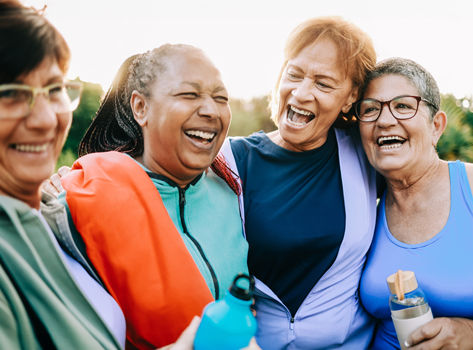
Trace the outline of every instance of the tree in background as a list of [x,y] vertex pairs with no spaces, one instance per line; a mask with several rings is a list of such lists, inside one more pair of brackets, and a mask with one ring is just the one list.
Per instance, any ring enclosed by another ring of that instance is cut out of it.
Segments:
[[459,159],[463,161],[473,162],[473,111],[472,113],[473,102],[471,98],[456,99],[453,95],[442,95],[441,106],[441,110],[446,112],[448,119],[447,127],[444,133],[438,143],[437,148],[440,158],[447,160],[455,160]]
[[[101,85],[88,82],[82,82],[83,86],[81,101],[79,107],[74,111],[72,124],[70,132],[58,161],[57,167],[64,165],[71,166],[77,157],[78,145],[84,134],[91,122],[100,104],[101,97],[103,96],[104,92]],[[78,77],[75,81],[80,81]]]
[[232,120],[229,131],[229,136],[247,136],[252,133],[261,130],[267,132],[277,129],[270,117],[269,100],[269,96],[253,97],[250,101],[239,99],[230,99],[230,105],[232,112]]

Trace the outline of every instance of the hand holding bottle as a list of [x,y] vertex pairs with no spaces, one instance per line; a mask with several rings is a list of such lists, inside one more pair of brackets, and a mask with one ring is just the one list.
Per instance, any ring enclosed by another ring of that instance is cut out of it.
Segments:
[[[196,333],[200,323],[200,317],[195,316],[187,328],[183,332],[179,338],[176,342],[167,346],[161,348],[156,350],[192,350],[194,349],[193,345]],[[241,350],[262,350],[257,344],[255,338],[252,338],[248,347]]]
[[453,318],[442,317],[440,318],[436,318],[414,331],[407,339],[405,344],[409,350],[434,349],[473,349],[473,320],[462,318]]
[[422,290],[418,285],[414,272],[410,271],[399,271],[391,275],[386,279],[391,293],[389,300],[391,315],[400,345],[403,350],[407,348],[406,341],[411,333],[420,327],[433,319],[433,315]]

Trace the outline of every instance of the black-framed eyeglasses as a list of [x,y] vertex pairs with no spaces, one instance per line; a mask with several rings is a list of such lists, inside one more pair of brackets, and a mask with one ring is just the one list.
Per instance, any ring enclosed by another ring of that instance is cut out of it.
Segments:
[[355,105],[355,116],[362,122],[371,122],[376,121],[379,117],[385,104],[387,105],[391,114],[398,120],[403,120],[413,118],[417,113],[421,100],[438,110],[438,107],[429,101],[419,96],[401,95],[387,101],[381,101],[374,99],[365,99],[358,101]]
[[82,83],[74,81],[62,82],[54,83],[44,87],[32,87],[28,85],[20,84],[0,84],[0,119],[16,119],[25,117],[30,114],[36,100],[37,95],[41,94],[45,96],[53,110],[57,113],[62,113],[71,112],[78,107],[82,90]]

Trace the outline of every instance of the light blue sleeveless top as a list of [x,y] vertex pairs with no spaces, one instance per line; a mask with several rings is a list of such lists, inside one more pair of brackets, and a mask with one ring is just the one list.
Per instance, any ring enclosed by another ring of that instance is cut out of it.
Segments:
[[379,203],[376,232],[367,260],[360,284],[360,294],[362,302],[367,311],[379,321],[372,349],[400,349],[391,319],[388,301],[390,293],[386,281],[386,277],[400,269],[414,271],[419,285],[425,293],[432,310],[434,317],[460,317],[473,318],[473,198],[467,177],[464,164],[460,161],[449,162],[450,186],[451,194],[449,218],[443,229],[436,235],[427,241],[419,244],[407,244],[399,241],[390,233],[385,216],[385,193]]

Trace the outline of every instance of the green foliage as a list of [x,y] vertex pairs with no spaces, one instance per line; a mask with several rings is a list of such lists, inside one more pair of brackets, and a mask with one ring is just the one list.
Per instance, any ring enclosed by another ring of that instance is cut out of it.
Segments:
[[56,171],[62,166],[66,166],[71,167],[73,163],[76,159],[76,155],[72,150],[68,149],[67,150],[63,150],[57,162],[56,167]]
[[[448,120],[447,127],[438,143],[437,148],[440,158],[447,160],[455,160],[459,159],[463,161],[473,162],[473,113],[465,107],[466,106],[472,106],[472,100],[464,98],[459,100],[451,95],[443,95],[442,97],[441,108],[447,115]],[[464,106],[462,102],[466,102]]]
[[[448,119],[447,127],[437,146],[438,153],[442,159],[451,160],[459,159],[463,161],[473,162],[473,98],[456,99],[453,95],[442,95],[441,109],[446,112]],[[266,95],[249,100],[233,99],[229,103],[232,111],[232,120],[229,132],[229,136],[246,136],[260,130],[267,132],[277,129],[270,118],[269,99]],[[104,92],[100,85],[88,82],[83,82],[84,87],[80,106],[74,113],[72,127],[57,166],[66,165],[70,166],[76,158],[78,145],[100,105],[100,99]]]
[[79,143],[92,120],[100,104],[100,99],[104,92],[101,85],[88,82],[83,82],[83,88],[81,100],[79,107],[74,113],[73,120],[70,132],[64,147],[63,152],[71,151],[73,155],[77,155],[78,147]]
[[267,96],[266,96],[252,98],[251,100],[233,99],[230,101],[230,105],[232,112],[232,121],[230,126],[229,135],[232,136],[247,136],[252,133],[261,130],[268,132],[276,129],[276,127],[270,117],[269,100]]
[[[78,145],[84,134],[91,122],[100,104],[100,100],[104,92],[101,85],[88,82],[82,82],[83,88],[80,104],[78,108],[73,114],[73,119],[70,131],[61,154],[58,160],[56,167],[57,168],[64,165],[71,166],[77,157]],[[77,77],[76,81],[80,81]]]

